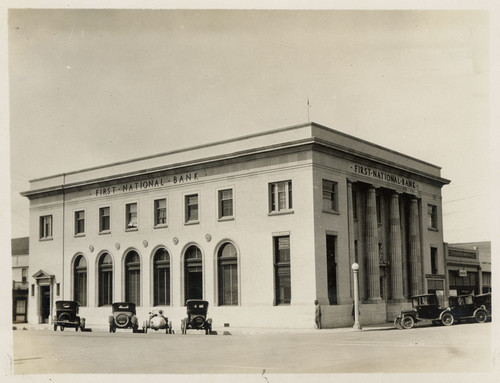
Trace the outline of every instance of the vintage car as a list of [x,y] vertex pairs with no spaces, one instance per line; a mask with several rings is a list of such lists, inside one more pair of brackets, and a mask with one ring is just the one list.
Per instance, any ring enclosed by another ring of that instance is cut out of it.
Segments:
[[212,319],[207,317],[208,305],[210,304],[206,301],[202,300],[197,300],[194,299],[186,301],[186,305],[187,317],[181,320],[181,330],[182,334],[186,334],[188,329],[201,330],[205,330],[206,335],[210,334],[212,327]]
[[448,326],[452,325],[454,321],[454,318],[450,308],[441,309],[437,296],[434,294],[423,294],[411,297],[413,309],[406,310],[402,310],[399,316],[395,318],[394,323],[397,328],[409,329],[413,327],[415,323],[423,321],[431,321],[433,325],[442,324]]
[[[483,297],[479,296],[479,299],[475,296],[471,294],[468,295],[454,296],[449,297],[449,304],[453,317],[459,324],[461,321],[474,320],[477,322],[482,323],[486,321],[488,317],[489,312],[486,308]],[[491,302],[490,305],[491,308]]]
[[75,332],[79,330],[84,331],[85,329],[85,318],[80,318],[78,315],[80,303],[76,301],[55,301],[56,310],[56,314],[53,319],[54,331],[59,327],[62,332],[66,327],[70,327],[75,328]]
[[150,311],[148,319],[144,321],[143,328],[143,333],[147,333],[148,328],[152,329],[156,331],[161,330],[165,330],[166,334],[173,334],[172,327],[172,322],[168,320],[168,318],[163,315],[163,310],[155,310]]
[[487,313],[489,319],[491,319],[492,314],[491,301],[491,291],[490,293],[486,293],[478,295],[475,296],[475,302],[477,306],[478,307],[479,307],[483,306]]
[[136,307],[135,303],[127,302],[116,302],[112,304],[112,315],[109,316],[109,331],[114,333],[118,329],[127,329],[132,328],[133,333],[138,332],[138,319],[136,315]]

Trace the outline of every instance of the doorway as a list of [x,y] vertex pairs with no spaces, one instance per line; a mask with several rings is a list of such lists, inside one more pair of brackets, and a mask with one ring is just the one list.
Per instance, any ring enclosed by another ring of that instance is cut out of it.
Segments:
[[49,323],[50,314],[51,310],[50,305],[50,286],[40,286],[40,323]]
[[338,303],[337,298],[337,284],[336,271],[337,267],[336,260],[336,236],[332,235],[326,235],[326,241],[327,263],[327,282],[329,305],[335,305]]

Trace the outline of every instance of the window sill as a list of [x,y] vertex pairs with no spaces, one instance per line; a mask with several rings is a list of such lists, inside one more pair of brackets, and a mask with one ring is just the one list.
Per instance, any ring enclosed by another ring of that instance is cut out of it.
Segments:
[[155,229],[159,229],[166,228],[169,226],[166,224],[157,224],[159,225],[155,225],[154,228]]
[[337,210],[323,209],[322,212],[325,213],[329,214],[340,215],[340,212]]
[[227,217],[222,217],[218,218],[218,222],[230,221],[234,221],[234,216],[225,216]]
[[77,238],[85,237],[85,233],[77,233],[79,234],[75,234],[74,237]]
[[138,231],[138,228],[134,227],[136,228],[127,228],[126,227],[125,232],[134,232]]
[[281,211],[273,211],[268,213],[268,216],[274,216],[283,215],[292,214],[295,212],[292,210],[283,210]]
[[438,232],[440,231],[436,228],[432,227],[428,227],[429,232],[430,231]]
[[49,241],[53,240],[53,237],[42,237],[44,238],[39,238],[39,241]]
[[111,231],[109,230],[102,230],[104,231],[100,231],[99,234],[100,235],[104,235],[111,234]]
[[184,223],[185,226],[194,225],[196,225],[200,223],[199,220],[195,220],[191,221],[188,221]]

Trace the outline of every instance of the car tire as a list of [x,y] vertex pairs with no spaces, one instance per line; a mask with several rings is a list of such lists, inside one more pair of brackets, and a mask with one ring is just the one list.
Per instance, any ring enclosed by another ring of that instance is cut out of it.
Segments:
[[482,323],[486,322],[487,316],[486,312],[483,310],[479,310],[475,313],[474,317],[477,323]]
[[115,332],[114,327],[113,325],[110,325],[109,330],[110,333],[114,333]]
[[414,321],[413,317],[409,316],[404,316],[400,321],[401,326],[405,329],[411,329],[414,325]]
[[452,314],[448,312],[446,312],[442,314],[441,319],[442,324],[446,326],[451,326],[454,322],[454,318]]
[[57,330],[58,325],[56,324],[54,324],[54,331],[58,331]]
[[60,327],[61,332],[62,331],[64,331],[64,327],[62,324]]
[[80,325],[79,324],[75,327],[75,330],[77,333]]

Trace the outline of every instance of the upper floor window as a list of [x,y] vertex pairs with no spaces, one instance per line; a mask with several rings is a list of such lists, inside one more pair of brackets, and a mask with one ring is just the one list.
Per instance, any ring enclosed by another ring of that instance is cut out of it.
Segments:
[[48,215],[46,216],[41,216],[40,219],[40,239],[48,239],[52,238],[53,233],[52,226],[52,215]]
[[110,230],[110,207],[104,207],[99,209],[99,231],[102,232],[109,232]]
[[356,190],[353,190],[352,192],[353,218],[355,220],[359,219],[358,218],[358,212],[357,214],[358,206],[358,194]]
[[28,270],[26,268],[22,268],[22,282],[27,282],[27,274]]
[[228,189],[224,190],[218,190],[218,203],[219,209],[218,215],[219,219],[222,218],[226,218],[233,217],[233,189]]
[[338,211],[338,185],[336,182],[325,180],[323,180],[322,188],[323,198],[323,210],[328,211]]
[[138,225],[137,214],[137,203],[128,203],[130,204],[126,204],[126,215],[125,213],[126,221],[126,229],[137,229]]
[[283,181],[269,184],[270,212],[278,212],[282,211],[291,210],[293,206],[292,203],[292,181]]
[[428,227],[434,229],[438,230],[437,219],[437,206],[428,204]]
[[85,212],[83,211],[76,211],[75,214],[75,235],[80,235],[85,233]]
[[167,223],[166,201],[166,199],[158,199],[154,201],[154,224],[155,226],[159,226],[166,225]]
[[431,274],[435,275],[436,274],[438,273],[438,249],[434,247],[431,247],[430,249],[431,261]]
[[185,196],[185,222],[187,223],[194,222],[198,222],[199,218],[199,213],[198,194],[192,194],[194,195],[189,195]]

